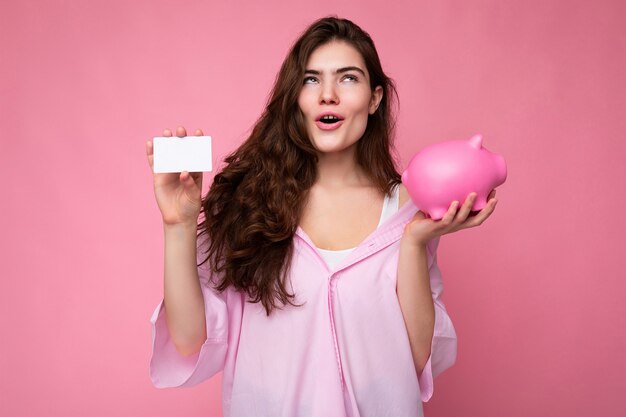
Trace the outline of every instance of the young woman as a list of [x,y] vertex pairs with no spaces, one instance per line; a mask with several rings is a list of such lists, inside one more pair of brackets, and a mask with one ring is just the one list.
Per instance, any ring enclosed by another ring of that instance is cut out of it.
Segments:
[[[374,45],[368,34],[348,20],[329,17],[314,22],[293,45],[281,68],[265,110],[248,139],[227,159],[225,168],[217,174],[207,195],[201,199],[202,173],[154,174],[155,196],[163,217],[165,240],[164,298],[151,317],[153,340],[150,373],[155,387],[193,386],[223,370],[223,414],[227,416],[422,416],[422,401],[429,401],[433,391],[433,378],[456,362],[456,334],[441,299],[443,288],[435,252],[442,235],[481,224],[495,209],[494,197],[480,213],[469,214],[476,193],[471,193],[461,207],[454,201],[443,220],[426,219],[409,198],[392,159],[392,106],[395,90],[392,81],[384,74]],[[147,156],[152,167],[152,144],[147,142]],[[184,137],[187,131],[180,126],[175,133]]]

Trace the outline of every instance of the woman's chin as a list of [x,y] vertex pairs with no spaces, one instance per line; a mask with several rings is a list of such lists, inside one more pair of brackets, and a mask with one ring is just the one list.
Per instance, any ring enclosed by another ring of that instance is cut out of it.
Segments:
[[317,151],[319,156],[330,155],[335,155],[350,154],[353,150],[353,146],[338,146],[335,144],[331,145],[316,146]]

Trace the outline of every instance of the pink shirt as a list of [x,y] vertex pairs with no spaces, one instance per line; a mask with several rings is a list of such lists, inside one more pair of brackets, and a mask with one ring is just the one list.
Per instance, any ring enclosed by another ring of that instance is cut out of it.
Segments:
[[223,370],[223,415],[227,417],[278,416],[338,417],[423,416],[422,402],[428,401],[433,393],[433,378],[455,363],[457,348],[456,333],[442,301],[443,285],[436,259],[439,237],[427,245],[430,280],[436,317],[430,357],[421,375],[416,374],[407,333],[396,291],[400,239],[405,226],[418,209],[410,199],[331,271],[324,262],[309,237],[299,227],[294,238],[295,249],[290,277],[296,303],[305,303],[300,307],[287,306],[267,316],[261,303],[245,303],[244,295],[230,288],[220,295],[208,286],[210,274],[204,266],[198,269],[205,303],[207,339],[198,353],[186,358],[177,352],[169,336],[162,300],[152,315],[152,356],[150,362],[150,376],[155,388],[193,386]]

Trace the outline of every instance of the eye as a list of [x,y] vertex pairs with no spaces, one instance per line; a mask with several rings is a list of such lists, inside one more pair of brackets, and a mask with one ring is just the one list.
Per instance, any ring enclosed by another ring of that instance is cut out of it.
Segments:
[[354,75],[350,74],[348,74],[344,76],[343,79],[345,79],[349,80],[353,82],[357,82],[358,81],[358,77]]
[[306,84],[310,84],[317,81],[317,78],[312,76],[307,76],[306,78],[305,76],[303,83]]

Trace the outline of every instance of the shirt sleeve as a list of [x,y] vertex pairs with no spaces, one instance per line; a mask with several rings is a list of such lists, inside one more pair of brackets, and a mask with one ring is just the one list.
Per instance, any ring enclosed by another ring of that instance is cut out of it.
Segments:
[[206,326],[207,339],[202,346],[199,352],[189,356],[183,356],[176,349],[169,332],[167,325],[163,300],[158,304],[150,320],[152,333],[152,352],[150,362],[150,377],[154,386],[158,388],[177,387],[188,387],[196,385],[223,370],[228,346],[228,326],[227,289],[222,295],[210,286],[207,269],[199,266],[198,270],[205,308]]
[[439,244],[439,237],[429,242],[427,249],[431,253],[429,269],[431,290],[433,297],[435,312],[435,321],[434,332],[431,347],[431,354],[422,372],[418,377],[422,402],[428,402],[432,396],[434,387],[433,382],[434,378],[450,367],[455,363],[457,355],[457,336],[451,320],[441,299],[443,292],[443,285],[440,271],[437,262],[437,248]]

